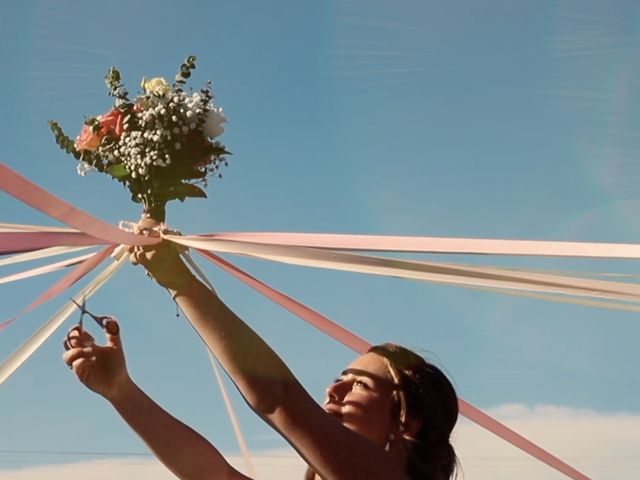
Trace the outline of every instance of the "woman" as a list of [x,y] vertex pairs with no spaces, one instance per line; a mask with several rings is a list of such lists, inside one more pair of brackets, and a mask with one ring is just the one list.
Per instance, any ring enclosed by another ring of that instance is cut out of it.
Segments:
[[[210,290],[194,277],[170,244],[162,244],[154,249],[131,248],[133,263],[142,264],[157,281],[169,291],[228,373],[251,408],[286,439],[310,466],[306,479],[411,479],[446,480],[454,475],[456,459],[449,437],[458,416],[457,397],[451,384],[440,370],[409,350],[390,344],[377,346],[355,360],[327,390],[327,398],[323,407],[318,406],[275,352]],[[247,478],[230,466],[213,446],[197,433],[171,416],[156,404],[132,381],[127,372],[117,323],[106,325],[107,346],[98,346],[89,334],[76,327],[70,334],[64,359],[86,386],[107,398],[123,418],[149,446],[159,459],[180,478],[192,480],[213,478],[234,480]]]

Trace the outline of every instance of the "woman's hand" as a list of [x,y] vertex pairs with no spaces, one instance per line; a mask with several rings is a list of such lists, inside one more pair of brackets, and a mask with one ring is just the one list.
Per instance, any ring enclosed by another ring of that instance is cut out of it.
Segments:
[[[131,262],[135,265],[142,265],[155,280],[162,286],[176,291],[196,280],[191,272],[180,258],[179,247],[171,242],[164,241],[159,244],[148,246],[130,246],[128,250],[130,254]],[[144,219],[138,225],[138,233],[142,235],[153,236],[157,236],[160,234],[154,229],[160,225],[156,221],[149,219]]]
[[94,338],[80,326],[74,327],[69,333],[64,343],[65,349],[63,360],[69,367],[73,369],[79,380],[90,389],[111,401],[124,392],[132,383],[128,374],[117,322],[110,318],[105,324],[106,342],[104,346],[96,344]]

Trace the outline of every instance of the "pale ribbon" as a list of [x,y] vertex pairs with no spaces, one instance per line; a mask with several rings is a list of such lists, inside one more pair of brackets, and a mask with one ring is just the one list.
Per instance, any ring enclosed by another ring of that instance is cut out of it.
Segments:
[[215,239],[241,241],[277,245],[300,246],[345,250],[384,251],[430,253],[509,255],[607,258],[640,259],[640,244],[579,242],[567,242],[491,239],[480,239],[441,237],[425,237],[365,235],[271,232],[242,232],[240,233],[220,233],[201,235]]
[[[265,234],[258,238],[259,234],[219,234],[208,236],[214,239],[266,244],[354,250],[387,250],[410,252],[566,256],[618,258],[640,258],[640,245],[564,242],[541,242],[506,240],[464,239],[426,237],[393,237],[350,235],[280,234]],[[96,243],[135,245],[148,245],[158,243],[162,238],[136,235],[116,228],[80,210],[52,195],[21,176],[0,162],[0,188],[27,204],[81,232],[85,237],[78,235],[74,232],[45,232],[57,236],[54,242],[45,242],[38,233],[44,232],[2,231],[0,235],[0,253],[14,253],[22,251],[16,241],[19,237],[21,243],[30,242],[31,249],[67,245],[83,245],[90,240],[86,235],[97,239]],[[201,251],[207,258],[330,335],[359,352],[365,352],[370,344],[309,308],[248,275],[210,252]],[[589,478],[460,398],[460,412],[489,430],[575,480],[584,480]],[[59,326],[73,308],[66,315],[58,314],[43,327],[48,333],[37,333],[38,341],[28,341],[30,347],[20,350],[34,352],[52,332],[51,325]],[[7,370],[0,366],[0,375]],[[113,265],[120,265],[121,260]]]
[[2,277],[0,277],[0,284],[10,283],[14,281],[21,280],[44,274],[49,273],[80,263],[93,255],[94,254],[86,254],[39,267],[34,268],[27,270]]
[[475,267],[451,264],[405,260],[383,257],[362,255],[315,248],[271,245],[221,240],[205,240],[188,236],[165,235],[165,238],[185,246],[213,251],[238,254],[292,264],[347,271],[399,277],[472,287],[481,287],[522,290],[627,301],[640,301],[640,285],[625,283],[527,272],[514,269],[506,270],[487,267]]
[[17,254],[4,258],[0,258],[0,266],[4,266],[19,263],[45,258],[58,255],[76,252],[90,248],[88,245],[83,247],[50,247],[29,252]]
[[[77,311],[77,306],[72,302],[68,302],[65,306],[46,322],[20,347],[3,362],[0,366],[0,385],[12,374],[53,334],[74,311]],[[72,298],[78,303],[81,303],[92,296],[108,279],[112,277],[119,268],[123,265],[126,258],[123,249],[118,249],[115,257],[115,261],[105,268],[101,273]]]
[[[364,353],[368,351],[372,344],[350,332],[326,317],[310,309],[272,288],[216,255],[206,251],[199,252],[223,269],[272,300],[300,317],[312,325],[359,353]],[[524,437],[463,399],[458,398],[460,413],[489,431],[569,477],[575,480],[590,480],[587,476]]]
[[26,307],[21,310],[18,314],[10,319],[0,323],[0,331],[20,317],[31,311],[37,307],[61,294],[94,269],[106,258],[113,252],[116,246],[110,245],[103,250],[95,253],[85,260],[67,275],[57,282]]
[[[240,448],[247,471],[250,477],[257,478],[254,466],[252,462],[248,447],[238,419],[218,367],[218,362],[213,351],[207,345],[207,350],[213,370],[225,404],[239,447]],[[215,292],[214,287],[205,274],[193,260],[187,250],[181,252],[181,256],[186,263],[192,268],[201,280],[213,292]]]

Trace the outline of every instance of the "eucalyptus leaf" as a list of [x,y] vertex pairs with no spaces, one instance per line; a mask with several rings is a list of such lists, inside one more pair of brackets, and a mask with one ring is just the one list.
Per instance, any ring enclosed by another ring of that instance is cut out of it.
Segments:
[[[206,198],[207,179],[216,175],[220,166],[228,164],[223,156],[231,153],[219,142],[205,137],[203,133],[204,116],[200,115],[194,120],[198,123],[189,131],[174,132],[168,140],[155,143],[144,137],[140,147],[146,154],[155,153],[152,157],[163,158],[167,154],[171,160],[170,164],[164,165],[159,162],[150,165],[147,174],[142,177],[131,178],[133,174],[121,159],[139,154],[132,151],[132,146],[122,140],[127,138],[109,127],[103,126],[98,116],[85,117],[85,129],[101,139],[99,147],[93,151],[77,150],[73,140],[69,138],[55,121],[50,121],[49,125],[60,148],[99,171],[107,174],[130,192],[133,202],[144,204],[146,208],[165,204],[173,199],[183,201],[187,198]],[[111,68],[105,77],[110,96],[115,97],[114,107],[122,113],[123,132],[143,134],[145,130],[157,128],[155,124],[142,116],[142,112],[155,106],[157,98],[149,94],[139,95],[134,101],[130,100],[118,68]],[[172,96],[182,98],[184,87],[196,67],[196,57],[192,55],[186,58],[180,67],[170,91]],[[198,106],[205,113],[213,99],[209,80],[206,87],[202,89]],[[171,118],[175,113],[172,108],[167,107],[167,116],[163,113],[158,121],[164,120],[171,129],[180,124]],[[178,143],[180,148],[173,148]]]

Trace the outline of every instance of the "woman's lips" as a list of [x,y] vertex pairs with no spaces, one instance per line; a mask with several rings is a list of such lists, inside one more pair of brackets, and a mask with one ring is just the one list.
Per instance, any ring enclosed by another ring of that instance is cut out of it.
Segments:
[[324,408],[326,412],[332,416],[337,418],[340,419],[342,418],[342,413],[340,409],[334,407],[326,406]]

